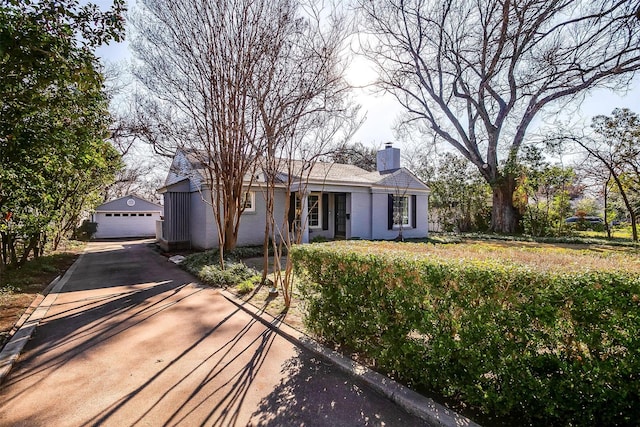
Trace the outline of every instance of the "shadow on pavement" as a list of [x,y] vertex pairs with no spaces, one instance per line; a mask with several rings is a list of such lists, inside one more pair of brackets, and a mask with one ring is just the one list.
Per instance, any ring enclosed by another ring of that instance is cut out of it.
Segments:
[[428,426],[426,422],[403,412],[395,405],[385,398],[360,385],[344,374],[331,364],[303,350],[299,350],[298,356],[287,360],[282,369],[286,374],[280,384],[265,398],[261,402],[258,410],[253,414],[251,425],[264,427],[289,426],[413,426]]

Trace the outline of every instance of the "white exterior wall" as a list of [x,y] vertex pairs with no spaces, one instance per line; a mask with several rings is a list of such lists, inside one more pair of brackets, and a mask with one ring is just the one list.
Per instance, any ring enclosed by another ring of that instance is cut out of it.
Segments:
[[[400,227],[395,227],[391,230],[388,229],[388,194],[393,194],[392,190],[380,192],[384,190],[378,190],[372,194],[374,208],[372,214],[372,234],[371,239],[393,240],[399,236]],[[428,234],[427,212],[428,196],[425,194],[417,194],[416,201],[416,228],[411,228],[411,223],[407,226],[402,227],[403,238],[425,238]],[[411,197],[411,192],[406,195]]]
[[[285,210],[286,198],[286,194],[284,190],[277,190],[275,195],[274,206],[274,212],[275,222],[282,234],[288,227],[288,216]],[[264,200],[261,202],[264,203]]]
[[372,213],[371,194],[368,192],[353,192],[350,195],[347,205],[347,212],[350,213],[350,218],[347,222],[347,238],[352,238],[371,239],[372,217]]
[[209,203],[205,203],[202,199],[209,201],[210,195],[208,190],[203,190],[202,193],[198,191],[190,194],[191,205],[190,214],[190,238],[193,249],[209,249],[217,246],[218,241],[216,224],[213,216],[213,212]]
[[98,225],[96,233],[93,237],[98,239],[107,238],[155,237],[155,225],[156,221],[160,220],[160,212],[142,212],[138,213],[132,212],[121,212],[99,212],[94,215],[94,220]]
[[[255,210],[251,211],[246,211],[242,214],[238,231],[238,237],[237,246],[245,246],[260,245],[264,242],[265,222],[266,208],[265,195],[258,189],[253,190],[255,194],[254,203]],[[285,202],[277,197],[274,204],[274,210]],[[281,217],[276,214],[276,218]]]
[[428,203],[428,195],[421,194],[417,196],[417,211],[416,209],[417,217],[417,230],[421,235],[416,237],[423,238],[428,237],[429,231]]
[[[210,198],[209,190],[204,190],[201,197],[201,192],[191,193],[190,228],[192,248],[197,249],[210,249],[218,246],[217,227],[211,206],[203,201],[203,196],[207,202]],[[238,233],[237,246],[262,245],[264,238],[264,224],[266,207],[264,197],[260,192],[256,190],[255,199],[256,210],[252,212],[245,211],[242,215]],[[283,191],[277,190],[274,206],[276,221],[284,220],[284,227],[288,226],[284,211],[285,203],[285,196]]]

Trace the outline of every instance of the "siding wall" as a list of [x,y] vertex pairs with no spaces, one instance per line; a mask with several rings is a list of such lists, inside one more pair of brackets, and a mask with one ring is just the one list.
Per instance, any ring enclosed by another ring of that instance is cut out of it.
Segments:
[[[190,234],[192,247],[196,249],[210,249],[218,246],[217,228],[212,208],[209,203],[210,197],[209,190],[201,192],[190,193],[191,206],[190,219]],[[263,194],[256,189],[255,200],[256,208],[254,212],[246,212],[242,215],[238,235],[237,246],[262,245],[264,237],[264,226],[266,208]],[[283,191],[277,189],[274,207],[274,213],[277,222],[281,222],[280,227],[286,223],[284,210],[285,204],[285,196]],[[207,203],[202,200],[203,196]]]
[[217,232],[217,228],[210,203],[210,191],[205,189],[202,192],[198,191],[190,193],[191,206],[190,219],[190,228],[191,244],[194,249],[209,249],[217,246],[218,242]]
[[[255,203],[255,211],[245,211],[240,218],[240,224],[238,234],[238,246],[259,245],[263,243],[264,237],[266,206],[264,195],[260,190],[253,190],[255,193],[254,205]],[[281,204],[278,199],[275,203],[275,207],[277,210],[278,204]]]
[[[399,228],[395,228],[391,230],[388,229],[388,194],[394,192],[390,190],[385,192],[377,192],[372,194],[373,203],[372,216],[372,232],[371,239],[376,239],[391,240],[397,238],[399,233]],[[411,224],[402,228],[403,238],[424,238],[428,236],[427,212],[428,196],[425,194],[417,194],[416,201],[416,228],[412,228]],[[406,195],[411,196],[410,191]]]
[[352,192],[348,198],[347,205],[347,210],[350,214],[350,220],[347,221],[347,238],[352,238],[371,239],[372,209],[372,204],[371,194],[368,192]]
[[165,220],[163,224],[163,238],[169,242],[188,242],[190,236],[189,229],[190,207],[189,198],[190,194],[181,192],[168,192],[164,193],[165,207]]

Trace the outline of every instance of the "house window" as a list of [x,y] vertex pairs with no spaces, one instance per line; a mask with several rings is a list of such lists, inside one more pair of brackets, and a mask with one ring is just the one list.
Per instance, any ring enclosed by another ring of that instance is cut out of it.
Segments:
[[410,218],[409,217],[409,196],[393,196],[393,226],[408,226]]
[[113,215],[110,213],[106,213],[106,217],[110,217]]
[[417,228],[418,224],[418,220],[417,209],[418,205],[417,200],[417,195],[409,195],[397,196],[393,194],[388,194],[388,229],[391,230],[395,228],[405,227]]
[[254,212],[255,210],[255,192],[251,191],[247,191],[245,194],[244,201],[244,212]]
[[114,217],[120,217],[120,213],[114,213]]
[[146,216],[152,216],[152,214],[151,213],[147,213]]
[[308,196],[308,224],[310,228],[317,228],[321,227],[321,217],[320,213],[322,212],[321,200],[322,200],[319,193],[313,193]]
[[123,213],[122,215],[123,217],[127,217],[129,215],[127,213]]

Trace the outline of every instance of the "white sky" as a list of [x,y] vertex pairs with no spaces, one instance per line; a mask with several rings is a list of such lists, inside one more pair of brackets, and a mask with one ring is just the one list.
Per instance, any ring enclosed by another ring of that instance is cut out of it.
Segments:
[[[396,141],[393,128],[402,110],[391,95],[382,95],[373,93],[373,89],[356,89],[356,101],[362,105],[361,112],[366,114],[366,119],[362,126],[354,136],[352,142],[361,142],[365,145],[380,148],[387,142],[392,141],[402,149],[403,143]],[[637,76],[627,94],[618,94],[605,90],[596,91],[587,96],[583,103],[573,111],[569,111],[567,120],[574,124],[584,123],[584,126],[589,126],[592,117],[596,115],[610,115],[614,108],[626,107],[635,112],[640,114],[640,76]],[[98,48],[97,55],[106,63],[117,63],[130,60],[132,56],[126,41]],[[365,85],[375,78],[375,73],[367,64],[366,60],[354,57],[348,77],[352,84],[360,86]],[[96,0],[103,9],[109,8],[110,0]],[[133,2],[129,0],[129,10]]]

